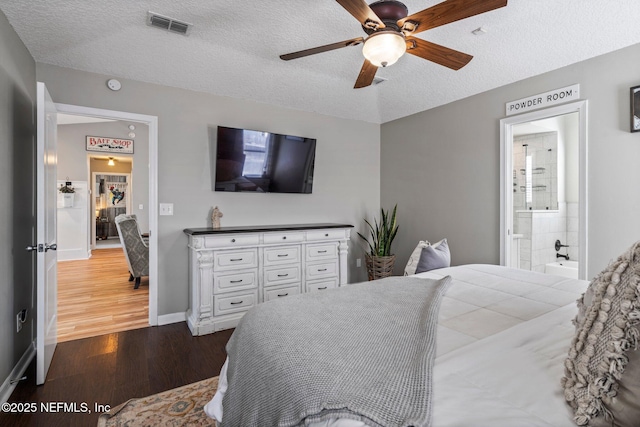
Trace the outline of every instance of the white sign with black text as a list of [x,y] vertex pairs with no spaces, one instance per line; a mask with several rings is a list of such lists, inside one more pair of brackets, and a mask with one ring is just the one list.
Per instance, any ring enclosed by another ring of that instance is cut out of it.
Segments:
[[558,104],[580,99],[580,84],[574,84],[574,85],[558,89],[510,102],[506,103],[506,116],[530,111]]
[[91,151],[132,154],[134,153],[134,140],[130,139],[111,138],[107,137],[90,136],[86,136],[86,150]]

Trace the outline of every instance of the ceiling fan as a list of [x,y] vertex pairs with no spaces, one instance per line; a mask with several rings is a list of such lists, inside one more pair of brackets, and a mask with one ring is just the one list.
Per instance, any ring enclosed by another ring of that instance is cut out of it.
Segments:
[[473,56],[412,36],[420,32],[503,7],[507,5],[507,0],[447,0],[409,16],[407,7],[398,0],[380,0],[369,5],[363,0],[335,0],[360,22],[368,37],[360,37],[279,56],[284,60],[290,60],[350,46],[363,44],[363,53],[365,60],[355,84],[354,88],[362,88],[371,85],[378,68],[392,65],[406,52],[455,70],[462,68],[473,58]]

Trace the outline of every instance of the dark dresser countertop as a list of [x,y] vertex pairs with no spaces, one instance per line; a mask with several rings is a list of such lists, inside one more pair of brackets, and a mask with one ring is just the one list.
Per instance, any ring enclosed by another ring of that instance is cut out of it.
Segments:
[[348,224],[326,223],[314,223],[312,224],[292,224],[276,225],[246,226],[223,227],[216,229],[210,227],[196,228],[189,228],[183,230],[185,234],[190,235],[219,234],[242,233],[262,232],[281,231],[291,231],[315,229],[342,228],[353,228],[353,225]]

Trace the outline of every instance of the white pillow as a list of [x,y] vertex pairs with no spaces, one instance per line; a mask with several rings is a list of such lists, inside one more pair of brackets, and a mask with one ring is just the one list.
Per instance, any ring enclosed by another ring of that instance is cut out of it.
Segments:
[[421,255],[422,249],[426,247],[432,245],[426,240],[421,240],[416,247],[412,253],[407,263],[404,271],[404,275],[406,276],[415,274],[416,269]]

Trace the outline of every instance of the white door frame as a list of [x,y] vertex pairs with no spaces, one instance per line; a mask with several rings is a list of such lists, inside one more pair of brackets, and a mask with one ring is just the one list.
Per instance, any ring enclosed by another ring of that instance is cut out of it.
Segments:
[[61,113],[135,122],[148,125],[149,129],[149,200],[148,207],[150,236],[149,238],[149,323],[152,327],[158,324],[158,204],[158,117],[134,113],[66,104],[55,103],[57,110]]
[[500,222],[500,264],[506,266],[510,265],[512,235],[513,227],[513,202],[512,179],[513,161],[512,157],[513,147],[513,126],[524,123],[577,112],[579,116],[579,240],[580,244],[579,251],[579,279],[587,279],[588,265],[588,236],[587,232],[588,210],[588,185],[587,181],[588,141],[587,131],[588,127],[588,100],[580,100],[575,102],[500,119],[501,160],[500,183],[501,192],[500,201],[501,205]]

